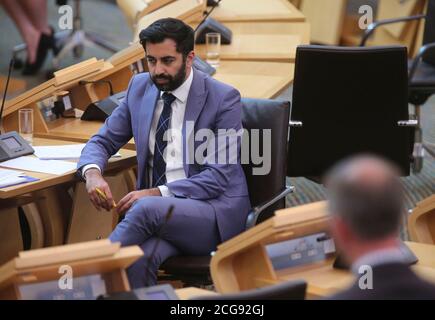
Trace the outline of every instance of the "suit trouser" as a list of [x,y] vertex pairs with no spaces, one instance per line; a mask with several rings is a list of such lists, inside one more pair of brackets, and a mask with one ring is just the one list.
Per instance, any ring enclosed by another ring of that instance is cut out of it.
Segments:
[[[120,242],[122,246],[139,245],[145,254],[131,266],[127,270],[128,277],[132,288],[138,288],[157,284],[157,274],[159,266],[170,257],[182,254],[193,255],[206,255],[215,250],[220,241],[214,208],[206,201],[169,197],[145,197],[135,202],[128,211],[125,217],[117,226],[109,238],[112,242]],[[165,222],[166,215],[171,204],[175,207],[172,216],[166,224]]]

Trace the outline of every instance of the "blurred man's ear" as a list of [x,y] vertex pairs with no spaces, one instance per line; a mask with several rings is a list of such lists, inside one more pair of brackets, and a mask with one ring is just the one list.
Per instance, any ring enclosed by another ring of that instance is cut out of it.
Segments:
[[331,232],[334,239],[339,248],[344,248],[350,244],[351,244],[354,238],[352,233],[351,231],[343,219],[339,217],[335,216],[336,217],[332,217],[330,224]]
[[189,52],[186,58],[186,66],[187,68],[191,68],[193,64],[193,60],[195,56],[195,55],[194,51],[190,51],[192,52]]

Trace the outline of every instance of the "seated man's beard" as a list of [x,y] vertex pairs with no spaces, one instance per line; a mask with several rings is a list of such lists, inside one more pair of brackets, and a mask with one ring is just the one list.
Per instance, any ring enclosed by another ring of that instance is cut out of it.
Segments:
[[[179,87],[184,82],[186,74],[186,62],[184,61],[180,69],[176,74],[177,75],[173,76],[166,74],[152,75],[152,80],[156,86],[160,91],[173,91]],[[159,79],[163,79],[168,81],[165,83],[158,83],[157,80],[161,80]]]

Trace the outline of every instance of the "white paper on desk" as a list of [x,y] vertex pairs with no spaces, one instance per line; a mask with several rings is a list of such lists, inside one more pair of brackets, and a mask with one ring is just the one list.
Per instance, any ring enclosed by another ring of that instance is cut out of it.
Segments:
[[0,180],[0,188],[11,186],[22,183],[27,181],[27,179],[26,177],[18,176],[10,176],[10,177],[3,179]]
[[[45,146],[34,146],[35,154],[39,159],[44,160],[77,160],[79,159],[85,144],[75,144],[71,145],[67,145]],[[112,157],[119,157],[122,156],[118,153]]]
[[50,174],[59,175],[75,170],[76,170],[76,163],[64,161],[54,160],[43,160],[32,157],[25,156],[3,162],[0,163],[0,166],[10,168],[21,170],[38,172]]
[[39,159],[44,160],[55,160],[74,159],[78,159],[80,156],[82,151],[86,144],[74,144],[72,145],[67,145],[45,146],[34,146],[35,154]]
[[13,170],[5,169],[0,168],[0,182],[3,182],[3,180],[8,180],[16,178],[23,175],[23,172],[19,171],[18,171]]

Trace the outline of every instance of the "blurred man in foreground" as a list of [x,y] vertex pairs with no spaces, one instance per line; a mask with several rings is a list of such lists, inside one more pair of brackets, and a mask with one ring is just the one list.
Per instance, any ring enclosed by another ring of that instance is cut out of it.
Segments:
[[[419,278],[404,261],[404,257],[400,250],[398,235],[401,220],[405,211],[403,190],[396,170],[391,164],[377,158],[369,156],[359,156],[340,163],[331,170],[326,179],[327,186],[330,194],[331,231],[335,241],[348,262],[352,264],[352,272],[358,276],[356,282],[348,289],[331,297],[333,299],[350,299],[354,300],[367,299],[435,299],[435,286]],[[360,281],[363,275],[367,276],[364,281]]]

